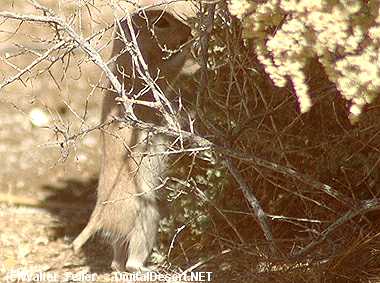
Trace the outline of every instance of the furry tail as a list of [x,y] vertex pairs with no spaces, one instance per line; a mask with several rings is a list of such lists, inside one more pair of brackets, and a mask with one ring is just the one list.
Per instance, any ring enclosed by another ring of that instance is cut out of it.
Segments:
[[84,229],[76,238],[72,243],[72,247],[75,253],[78,253],[81,248],[88,240],[88,239],[96,233],[98,229],[99,215],[98,211],[94,210],[89,221],[87,225]]

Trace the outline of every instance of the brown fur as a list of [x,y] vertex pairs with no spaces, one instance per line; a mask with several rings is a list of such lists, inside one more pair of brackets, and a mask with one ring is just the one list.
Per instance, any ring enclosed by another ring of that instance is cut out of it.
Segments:
[[[98,187],[97,204],[86,227],[73,243],[74,250],[78,251],[89,238],[98,231],[102,231],[106,238],[112,245],[114,250],[113,269],[134,271],[144,269],[144,264],[155,243],[158,226],[159,217],[154,190],[160,183],[159,179],[165,166],[165,159],[161,156],[131,156],[133,152],[157,152],[165,149],[163,137],[159,136],[148,137],[147,132],[131,127],[122,127],[118,123],[113,123],[102,131],[103,152],[102,163]],[[169,14],[161,11],[148,11],[144,14],[133,14],[132,18],[139,46],[152,78],[160,77],[158,83],[163,90],[166,84],[176,78],[184,63],[187,51],[181,51],[165,60],[165,55],[160,47],[164,46],[170,50],[175,50],[187,41],[190,36],[190,29],[182,23]],[[118,28],[115,38],[112,55],[117,57],[113,71],[124,84],[126,89],[133,87],[133,94],[137,94],[145,85],[141,79],[130,79],[125,76],[133,74],[131,58],[128,52],[121,53],[125,46]],[[108,90],[104,98],[102,117],[103,123],[115,117],[124,117],[123,109],[115,100],[117,94]],[[144,106],[136,107],[135,112],[138,118],[148,122],[157,121],[158,117],[155,111]],[[126,19],[120,23],[126,37],[130,37]],[[144,100],[151,100],[149,92]]]

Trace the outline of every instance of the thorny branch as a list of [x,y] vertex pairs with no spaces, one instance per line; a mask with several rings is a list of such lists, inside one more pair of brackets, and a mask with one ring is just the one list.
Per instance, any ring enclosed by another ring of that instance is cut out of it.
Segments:
[[[199,87],[197,93],[196,110],[201,121],[212,135],[212,139],[197,134],[192,131],[185,131],[180,127],[170,103],[148,72],[146,63],[139,49],[135,32],[129,14],[126,18],[132,39],[129,43],[124,34],[121,35],[130,48],[127,48],[135,64],[138,75],[144,80],[148,88],[152,90],[155,102],[140,101],[134,98],[128,98],[122,85],[99,53],[91,44],[91,40],[94,36],[84,38],[79,34],[66,22],[52,11],[39,5],[36,1],[32,1],[35,6],[44,11],[44,16],[12,13],[4,11],[0,13],[0,18],[16,20],[23,22],[49,23],[57,26],[69,37],[58,42],[24,68],[18,70],[16,74],[4,80],[0,85],[1,89],[19,79],[48,58],[51,53],[64,48],[80,48],[104,73],[111,83],[113,89],[120,96],[119,101],[123,103],[126,113],[126,117],[121,117],[109,122],[91,127],[73,135],[69,135],[64,131],[57,130],[62,134],[65,145],[95,130],[104,130],[108,124],[115,121],[122,123],[127,127],[134,127],[157,134],[162,134],[176,138],[180,137],[194,147],[196,151],[212,151],[223,160],[228,170],[236,181],[253,210],[257,218],[266,239],[270,243],[273,254],[278,252],[273,237],[271,228],[268,222],[269,216],[263,209],[258,199],[253,192],[248,180],[245,179],[233,161],[238,160],[243,163],[251,164],[295,179],[301,182],[305,192],[321,192],[331,198],[336,200],[348,210],[329,226],[314,240],[292,255],[295,259],[306,254],[323,242],[339,227],[356,217],[371,211],[380,209],[380,204],[377,198],[360,202],[359,205],[354,205],[352,200],[347,198],[344,194],[334,187],[319,181],[308,175],[299,172],[290,166],[286,166],[261,158],[254,154],[248,154],[243,150],[237,150],[224,142],[225,133],[209,121],[202,109],[204,98],[208,91],[209,84],[208,71],[208,53],[210,36],[213,28],[216,3],[201,4],[205,7],[203,15],[200,19],[200,35],[199,40],[201,69]],[[140,104],[158,109],[163,115],[167,122],[167,126],[158,126],[140,121],[133,115],[132,104]],[[272,114],[269,110],[265,115]],[[179,151],[171,151],[175,154]],[[258,118],[253,116],[252,120]],[[245,124],[250,124],[251,120]]]
[[[262,209],[259,202],[237,171],[228,157],[231,157],[248,162],[252,162],[257,165],[294,177],[313,187],[323,191],[335,198],[341,201],[345,202],[343,196],[329,186],[314,180],[306,175],[300,174],[294,170],[253,156],[249,157],[244,153],[240,153],[227,148],[219,146],[193,133],[186,132],[179,129],[174,119],[169,117],[174,113],[171,111],[170,116],[167,116],[167,121],[171,121],[167,127],[159,127],[134,120],[127,123],[133,126],[153,130],[156,132],[173,136],[179,135],[205,149],[212,149],[227,156],[226,163],[229,170],[238,182],[246,197],[253,208],[268,241],[273,243],[273,239],[266,215]],[[131,101],[124,99],[125,91],[123,87],[96,50],[91,45],[87,39],[84,39],[78,34],[65,22],[54,14],[49,9],[49,16],[25,15],[7,12],[0,12],[0,17],[25,21],[31,21],[47,23],[54,23],[60,26],[78,45],[89,57],[92,61],[102,69],[106,76],[110,81],[115,90],[121,96],[121,101],[128,102],[125,107],[129,109],[127,113],[131,113],[130,107]],[[208,16],[204,25],[204,31],[200,37],[201,57],[201,78],[199,92],[197,96],[197,110],[201,109],[201,102],[208,85],[207,62],[208,39],[212,29],[215,10],[215,3],[210,5],[208,9]],[[139,50],[135,33],[130,17],[127,16],[128,25],[132,36],[132,42],[135,48],[129,51],[136,64],[139,74],[153,91],[156,99],[156,103],[164,101],[167,107],[171,103],[163,99],[164,96],[148,73],[146,64]],[[52,52],[67,44],[63,40],[51,48],[27,67],[16,75],[2,83],[1,87],[5,86],[17,79],[41,62]],[[202,121],[209,127],[216,136],[223,136],[223,134],[209,123],[203,115],[199,112]],[[78,138],[78,134],[72,137],[66,137],[65,142]],[[161,104],[161,109],[162,113],[166,113]],[[89,130],[82,134],[88,133]],[[98,126],[94,128],[102,128]]]
[[[52,10],[45,9],[49,12],[50,16],[27,15],[8,12],[0,12],[0,18],[12,19],[16,20],[34,22],[49,23],[53,23],[59,26],[69,35],[71,39],[75,41],[78,45],[89,57],[97,66],[99,66],[109,80],[111,84],[115,89],[118,94],[122,96],[124,95],[124,89],[121,84],[111,70],[104,61],[96,49],[87,41],[81,36],[69,25],[63,20],[60,17],[56,16]],[[21,77],[21,74],[18,74],[17,77]],[[128,108],[124,106],[127,112]],[[4,84],[1,85],[4,86]]]
[[208,90],[208,57],[209,39],[213,28],[216,5],[216,2],[208,5],[204,3],[204,9],[207,13],[207,18],[205,12],[202,12],[202,16],[200,18],[200,36],[199,40],[200,50],[200,64],[201,70],[199,88],[196,99],[196,108],[198,116],[203,124],[217,137],[222,137],[224,136],[223,132],[218,129],[213,125],[209,123],[203,112],[202,107],[203,98],[206,94]]
[[277,250],[270,227],[267,220],[268,220],[267,214],[264,211],[259,201],[252,192],[252,190],[245,181],[243,177],[238,170],[234,165],[230,159],[226,158],[225,162],[228,169],[239,185],[240,189],[249,203],[253,210],[264,233],[265,238],[270,244],[271,250],[274,255],[277,254]]
[[212,150],[227,157],[230,157],[247,163],[251,163],[264,168],[271,170],[271,171],[292,177],[300,181],[310,187],[324,193],[337,200],[343,203],[346,203],[346,198],[340,193],[330,186],[320,182],[305,174],[300,173],[293,169],[261,158],[255,155],[235,150],[225,146],[221,146],[195,133],[176,129],[165,126],[159,126],[137,120],[122,119],[116,119],[120,122],[125,123],[126,126],[132,126],[144,130],[152,131],[155,134],[163,134],[172,137],[182,136],[184,140],[203,148]]
[[[126,17],[130,35],[131,35],[131,42],[133,46],[133,49],[127,47],[127,50],[130,54],[134,63],[135,68],[140,76],[147,85],[152,92],[156,102],[159,106],[158,109],[164,117],[169,125],[176,126],[174,127],[180,128],[179,124],[176,120],[173,109],[170,103],[156,83],[152,78],[148,70],[148,67],[143,57],[137,42],[137,38],[136,33],[133,26],[132,20],[129,14],[127,14]],[[123,30],[120,25],[120,21],[116,21],[119,26],[119,31],[121,32],[123,40],[127,46],[130,45],[125,35]],[[165,110],[164,103],[168,110],[169,108],[169,113]]]
[[[196,103],[196,107],[198,115],[203,124],[213,133],[213,135],[220,138],[224,136],[224,133],[216,127],[207,121],[207,119],[202,111],[203,98],[208,90],[208,60],[209,38],[214,25],[214,20],[216,3],[209,4],[205,4],[207,13],[207,18],[205,15],[206,13],[202,13],[201,22],[202,32],[199,39],[200,45],[200,50],[201,74],[199,90]],[[265,237],[270,244],[272,253],[275,254],[277,253],[270,226],[268,223],[266,214],[262,208],[259,201],[253,193],[251,189],[244,180],[243,176],[241,176],[238,170],[233,164],[231,160],[228,156],[225,156],[225,164],[231,174],[237,182],[245,197],[248,201],[253,210],[262,230],[263,230]]]
[[327,239],[329,235],[335,231],[338,227],[351,220],[355,217],[359,215],[363,215],[369,212],[374,211],[380,209],[380,199],[374,198],[375,199],[366,200],[362,201],[357,205],[348,211],[340,217],[333,223],[326,228],[322,233],[320,233],[319,237],[311,242],[307,245],[298,251],[291,255],[296,258],[301,256],[307,253]]
[[0,89],[1,89],[19,79],[25,74],[29,72],[36,66],[42,62],[53,52],[62,48],[66,43],[65,41],[62,41],[52,47],[48,50],[41,56],[34,60],[33,62],[13,76],[7,79],[3,82],[0,85]]

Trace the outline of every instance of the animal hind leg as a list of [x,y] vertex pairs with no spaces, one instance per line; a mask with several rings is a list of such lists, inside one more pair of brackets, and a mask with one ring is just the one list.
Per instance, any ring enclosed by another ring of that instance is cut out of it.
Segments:
[[126,264],[126,269],[129,271],[148,271],[149,269],[144,266],[146,260],[150,254],[152,250],[156,240],[156,236],[158,228],[159,214],[155,203],[152,203],[152,200],[145,200],[141,202],[143,202],[145,207],[140,212],[136,220],[136,224],[134,228],[130,234],[128,248],[128,258]]
[[114,243],[113,244],[113,260],[111,264],[111,268],[115,271],[121,272],[126,271],[126,266],[127,250],[126,245],[124,241],[119,240]]

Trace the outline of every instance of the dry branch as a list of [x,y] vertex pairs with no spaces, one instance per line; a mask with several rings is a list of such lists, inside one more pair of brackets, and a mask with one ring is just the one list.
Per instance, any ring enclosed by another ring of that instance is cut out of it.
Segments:
[[26,73],[29,72],[36,66],[48,58],[49,55],[53,52],[63,47],[66,43],[65,41],[62,41],[52,47],[42,55],[40,56],[36,59],[30,64],[28,66],[21,70],[15,75],[7,79],[2,83],[0,85],[0,89],[1,89],[19,79]]
[[195,144],[204,149],[210,149],[224,156],[233,158],[244,162],[251,163],[270,170],[296,179],[300,181],[314,189],[316,189],[349,206],[350,204],[345,196],[330,186],[326,184],[319,182],[309,175],[298,172],[291,168],[266,160],[258,157],[253,154],[248,154],[244,152],[232,149],[228,147],[219,145],[197,134],[183,130],[179,130],[174,128],[158,126],[153,124],[143,122],[136,120],[129,120],[116,118],[119,122],[123,122],[127,126],[131,126],[150,131],[156,134],[162,134],[173,137],[182,136],[184,140]]
[[[55,15],[53,11],[49,10],[45,10],[50,12],[50,16],[29,15],[6,12],[0,12],[0,18],[10,19],[31,22],[52,23],[60,27],[64,32],[68,34],[71,39],[75,41],[78,45],[101,70],[103,71],[118,94],[122,97],[126,94],[123,87],[111,70],[104,61],[96,49],[85,39],[81,36],[68,24],[58,16]],[[124,106],[127,114],[131,114],[129,107]],[[22,76],[18,74],[15,76],[19,77]],[[38,60],[39,63],[43,60]]]
[[232,162],[229,158],[226,158],[226,166],[231,174],[235,179],[238,184],[240,189],[249,203],[255,214],[266,239],[270,243],[271,250],[274,255],[278,254],[278,251],[274,241],[270,226],[268,223],[268,219],[267,215],[262,208],[259,201],[253,193],[251,188],[248,185],[239,171]]
[[[321,181],[316,176],[322,176],[323,170],[314,173],[313,165],[320,165],[316,151],[331,154],[331,159],[339,159],[337,170],[345,171],[344,160],[347,156],[338,150],[338,154],[328,152],[331,148],[324,145],[331,142],[311,143],[308,136],[300,142],[291,143],[303,135],[291,129],[302,123],[305,118],[286,107],[295,99],[290,95],[280,101],[277,90],[267,90],[255,81],[258,76],[250,75],[254,71],[260,72],[252,61],[252,53],[236,50],[241,44],[232,30],[233,25],[225,18],[221,19],[216,1],[201,2],[201,12],[198,18],[199,36],[196,40],[199,48],[200,75],[196,91],[195,111],[206,132],[200,134],[193,127],[193,118],[189,118],[190,130],[181,129],[174,106],[161,90],[154,75],[150,74],[138,45],[138,38],[130,16],[126,16],[129,38],[120,27],[120,23],[117,19],[114,24],[119,26],[119,37],[124,42],[135,67],[133,79],[143,80],[145,85],[142,91],[134,97],[129,96],[122,82],[117,79],[112,70],[116,56],[109,61],[104,61],[99,52],[91,43],[93,38],[104,30],[85,38],[72,25],[74,21],[68,22],[34,0],[29,0],[42,15],[12,13],[4,11],[0,12],[1,19],[52,25],[57,33],[55,40],[43,53],[34,52],[35,59],[25,67],[20,68],[12,64],[13,57],[6,63],[15,69],[16,74],[9,77],[0,83],[0,89],[24,78],[44,61],[50,64],[47,70],[76,47],[103,71],[110,84],[110,89],[118,94],[117,100],[122,104],[126,112],[123,117],[116,117],[111,121],[82,129],[77,133],[69,133],[69,129],[57,126],[49,128],[61,136],[55,144],[63,145],[74,144],[82,137],[92,131],[107,131],[108,124],[117,123],[125,127],[133,127],[153,133],[174,137],[175,141],[166,152],[136,153],[142,155],[170,154],[203,152],[205,156],[211,152],[221,161],[230,174],[223,175],[224,180],[230,181],[231,176],[240,189],[255,214],[258,223],[274,255],[296,244],[298,233],[308,233],[307,241],[302,240],[304,247],[297,243],[298,250],[281,259],[290,260],[284,264],[288,270],[300,268],[294,262],[309,262],[309,253],[329,240],[332,235],[339,235],[341,226],[347,227],[369,211],[380,210],[379,194],[376,189],[377,176],[373,177],[379,158],[368,167],[359,182],[351,181],[348,176],[346,184],[332,173]],[[72,208],[70,204],[32,199],[0,193],[0,203],[53,208]],[[132,112],[135,104],[157,109],[166,120],[165,127],[140,121]],[[354,149],[365,157],[367,147],[378,148],[376,143],[377,133],[365,141],[340,125],[345,132],[345,136],[362,143],[359,150],[354,145],[348,159],[355,159]],[[230,221],[217,206],[213,199],[204,198],[208,204],[214,207],[225,219],[243,245],[247,244],[244,231],[239,231],[234,218]],[[213,53],[215,41],[220,40],[216,34],[218,21],[229,22],[218,32],[227,34],[223,53]],[[138,99],[144,91],[151,91],[154,98],[152,102]],[[360,186],[366,186],[367,180],[372,182],[364,198],[356,190]],[[282,238],[276,235],[289,235],[295,241],[282,248]],[[224,82],[213,89],[212,72],[222,74],[216,84]],[[66,105],[84,125],[85,121],[70,105]],[[204,264],[208,259],[192,266],[187,270],[192,270]],[[171,241],[181,241],[180,230]],[[52,52],[61,52],[52,61],[49,57]],[[297,229],[282,231],[289,223]],[[335,140],[342,138],[336,131],[332,134]],[[216,63],[215,54],[223,59]],[[358,134],[370,132],[369,127]],[[274,202],[274,206],[267,206],[269,200]],[[209,104],[214,112],[205,109]],[[308,162],[299,161],[306,156]],[[226,239],[217,235],[220,242]],[[198,194],[202,193],[195,184]],[[251,173],[252,178],[242,170]],[[271,234],[275,232],[276,242]],[[377,129],[375,124],[370,130]],[[270,265],[270,259],[264,263]],[[72,204],[77,209],[80,205]],[[320,92],[327,91],[321,87]],[[357,201],[365,198],[371,200]],[[269,219],[282,220],[276,222]],[[296,151],[301,154],[292,154]]]
[[380,199],[373,198],[375,199],[365,200],[360,202],[360,203],[340,217],[333,223],[324,230],[319,236],[319,237],[311,242],[303,248],[293,254],[293,257],[299,257],[307,253],[321,243],[327,239],[329,235],[333,232],[339,227],[345,223],[351,220],[355,217],[359,215],[363,215],[371,211],[380,210]]

